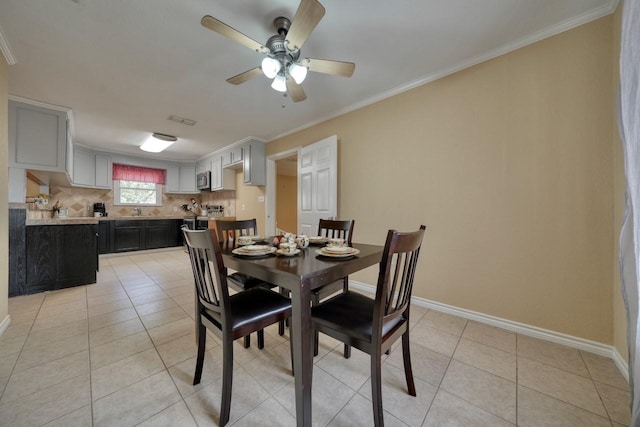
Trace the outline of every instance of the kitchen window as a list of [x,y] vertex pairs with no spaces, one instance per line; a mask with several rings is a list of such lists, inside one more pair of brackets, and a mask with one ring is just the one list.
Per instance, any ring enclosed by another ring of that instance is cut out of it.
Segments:
[[166,175],[166,171],[162,169],[157,169],[127,165],[117,164],[113,163],[114,197],[114,205],[156,206],[162,206],[162,190],[165,183]]
[[114,182],[114,205],[156,206],[162,206],[162,185],[158,184],[127,180],[118,180]]

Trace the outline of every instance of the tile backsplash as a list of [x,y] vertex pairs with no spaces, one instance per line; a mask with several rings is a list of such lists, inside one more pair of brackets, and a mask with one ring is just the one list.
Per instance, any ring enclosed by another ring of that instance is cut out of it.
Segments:
[[[51,186],[49,194],[50,206],[59,200],[61,207],[67,208],[69,217],[84,217],[93,215],[93,204],[99,202],[104,203],[107,212],[110,217],[134,215],[133,207],[123,206],[114,206],[113,190],[90,189],[75,187],[63,187]],[[154,216],[183,215],[182,205],[189,204],[192,197],[196,199],[197,203],[203,205],[222,205],[225,209],[225,216],[235,216],[235,191],[222,191],[218,192],[202,193],[195,195],[163,194],[162,206],[154,207],[142,207],[142,214]]]

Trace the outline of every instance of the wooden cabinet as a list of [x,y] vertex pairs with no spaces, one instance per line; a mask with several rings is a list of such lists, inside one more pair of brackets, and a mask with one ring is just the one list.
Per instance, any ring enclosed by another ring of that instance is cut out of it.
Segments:
[[241,163],[243,160],[243,152],[242,145],[231,148],[222,154],[222,161],[223,167],[227,167]]
[[9,167],[14,167],[44,171],[67,172],[67,112],[10,100],[8,113],[9,143]]
[[261,186],[266,184],[266,167],[265,148],[263,142],[251,141],[243,147],[243,183],[246,185],[252,185]]
[[80,147],[75,147],[73,151],[73,185],[78,186],[96,188],[103,188],[110,189],[112,186],[112,161],[110,156],[102,154]]
[[230,190],[236,190],[235,171],[232,169],[222,167],[222,156],[216,156],[211,162],[211,191]]
[[8,245],[9,249],[8,254],[9,255],[8,264],[9,271],[8,278],[8,288],[9,297],[26,294],[26,214],[26,209],[9,209],[8,226]]
[[30,294],[87,284],[96,283],[96,271],[98,266],[97,249],[97,225],[91,224],[79,224],[75,225],[54,225],[32,226],[26,227],[25,245],[26,249],[26,284],[19,294]]
[[196,185],[196,168],[195,164],[191,164],[187,165],[168,165],[165,186],[165,192],[173,194],[194,194],[198,193]]
[[181,241],[180,228],[183,222],[181,219],[161,219],[145,220],[142,219],[138,220],[124,220],[102,221],[99,223],[107,222],[111,222],[111,227],[108,232],[109,236],[108,242],[101,243],[101,247],[105,248],[109,245],[109,252],[123,252],[179,246],[182,244]]
[[104,220],[99,222],[98,227],[98,254],[105,254],[113,252],[111,238],[112,240],[112,229],[111,225],[113,221]]
[[140,250],[145,249],[145,226],[145,221],[141,220],[115,220],[113,223],[113,252],[123,252]]

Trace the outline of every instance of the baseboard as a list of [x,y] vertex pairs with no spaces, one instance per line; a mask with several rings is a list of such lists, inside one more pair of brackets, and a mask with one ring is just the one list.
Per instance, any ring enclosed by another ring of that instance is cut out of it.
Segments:
[[2,336],[9,326],[11,322],[10,320],[10,316],[8,314],[0,323],[0,336]]
[[[624,377],[628,380],[628,366],[624,360],[613,346],[537,327],[477,312],[413,296],[412,303],[418,306],[457,316],[463,318],[528,336],[552,342],[585,351],[612,359]],[[350,285],[355,289],[359,289],[370,293],[375,292],[375,287],[366,283],[350,280]]]

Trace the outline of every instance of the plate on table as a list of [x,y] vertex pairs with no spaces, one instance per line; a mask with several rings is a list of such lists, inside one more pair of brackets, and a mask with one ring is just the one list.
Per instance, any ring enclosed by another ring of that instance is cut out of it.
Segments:
[[273,254],[277,248],[266,245],[247,245],[232,250],[232,254],[236,255],[250,257],[257,257],[269,255]]
[[238,242],[238,246],[243,246],[254,245],[257,243],[261,242],[265,242],[265,238],[261,236],[241,236],[237,238]]
[[327,237],[317,236],[310,236],[309,239],[309,243],[313,245],[323,245],[327,243],[328,239]]
[[300,249],[297,249],[293,252],[285,252],[281,249],[277,249],[276,252],[278,255],[285,256],[289,257],[294,256],[300,253],[301,252]]
[[327,257],[336,258],[342,258],[351,257],[356,255],[360,253],[358,249],[350,247],[346,247],[334,248],[323,247],[323,248],[316,250],[316,254]]

